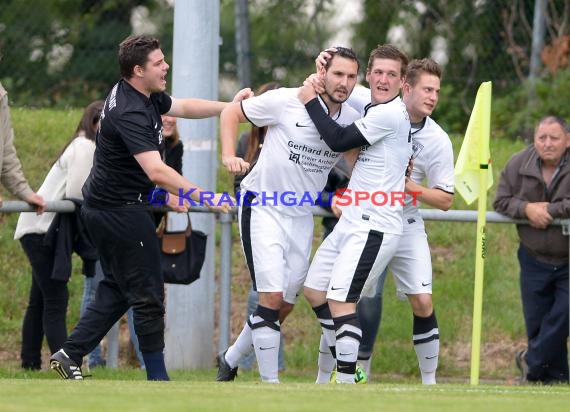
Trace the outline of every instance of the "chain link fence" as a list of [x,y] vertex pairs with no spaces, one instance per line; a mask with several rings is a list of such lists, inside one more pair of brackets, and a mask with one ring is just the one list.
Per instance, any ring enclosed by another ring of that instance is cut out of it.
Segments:
[[[338,29],[335,22],[349,10],[355,11],[356,20],[350,24],[353,32],[352,45],[365,63],[368,51],[378,43],[394,42],[415,57],[432,56],[446,67],[440,106],[436,114],[450,131],[463,132],[478,85],[483,81],[492,80],[495,96],[506,96],[515,91],[520,94],[529,73],[535,0],[511,0],[449,2],[441,0],[401,1],[398,7],[388,0],[292,0],[285,2],[274,0],[249,0],[249,27],[251,35],[247,61],[251,63],[251,84],[253,88],[269,80],[279,80],[286,85],[299,84],[312,69],[316,51],[328,46]],[[0,4],[0,80],[9,92],[12,105],[39,107],[82,107],[92,100],[103,98],[119,77],[116,53],[119,42],[131,33],[148,33],[160,38],[167,60],[171,62],[173,26],[174,0],[3,0]],[[536,0],[545,2],[546,25],[541,56],[543,69],[538,74],[549,86],[560,73],[567,73],[569,41],[568,30],[569,0]],[[239,13],[235,0],[221,0],[220,92],[225,99],[238,88],[238,73],[235,37],[235,15]],[[525,106],[525,98],[521,96],[519,104]]]

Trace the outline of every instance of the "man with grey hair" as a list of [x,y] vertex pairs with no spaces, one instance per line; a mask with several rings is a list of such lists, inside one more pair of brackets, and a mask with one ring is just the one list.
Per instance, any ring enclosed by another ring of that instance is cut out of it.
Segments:
[[530,223],[516,225],[520,242],[518,253],[520,272],[520,288],[528,342],[528,348],[517,354],[516,361],[521,373],[521,383],[530,382],[548,384],[569,382],[569,374],[567,340],[569,333],[569,238],[562,233],[562,226],[552,225],[553,219],[570,218],[570,137],[568,125],[563,119],[550,115],[539,120],[535,130],[533,144],[511,158],[502,172],[494,203],[495,210],[514,219],[526,219]]

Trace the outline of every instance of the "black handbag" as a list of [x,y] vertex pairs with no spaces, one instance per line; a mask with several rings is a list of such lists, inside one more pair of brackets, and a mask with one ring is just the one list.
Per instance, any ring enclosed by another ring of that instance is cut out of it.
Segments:
[[157,231],[157,235],[161,246],[161,264],[165,283],[189,285],[200,277],[200,272],[205,260],[207,237],[205,233],[192,229],[189,214],[188,217],[188,224],[186,230],[182,231],[167,232],[165,215]]

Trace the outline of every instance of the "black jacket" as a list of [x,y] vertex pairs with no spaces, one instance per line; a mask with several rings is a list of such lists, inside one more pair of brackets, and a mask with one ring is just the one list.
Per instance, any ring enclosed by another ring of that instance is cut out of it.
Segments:
[[54,251],[54,263],[51,278],[55,280],[68,281],[72,272],[72,256],[73,252],[77,253],[81,258],[83,262],[83,274],[88,277],[93,277],[95,273],[95,264],[98,259],[98,253],[82,221],[81,214],[81,200],[75,199],[66,199],[73,201],[76,207],[74,212],[70,213],[57,213],[44,238],[44,243],[52,247]]

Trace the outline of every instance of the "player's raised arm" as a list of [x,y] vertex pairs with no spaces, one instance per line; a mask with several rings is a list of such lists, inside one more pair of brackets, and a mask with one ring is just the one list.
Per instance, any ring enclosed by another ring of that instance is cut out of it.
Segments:
[[222,162],[229,172],[235,174],[245,174],[249,169],[250,164],[241,158],[236,156],[235,149],[236,142],[235,142],[238,132],[239,124],[247,122],[247,119],[242,111],[240,103],[231,103],[222,112],[220,118],[220,129],[221,151]]

